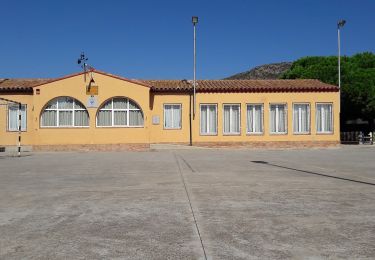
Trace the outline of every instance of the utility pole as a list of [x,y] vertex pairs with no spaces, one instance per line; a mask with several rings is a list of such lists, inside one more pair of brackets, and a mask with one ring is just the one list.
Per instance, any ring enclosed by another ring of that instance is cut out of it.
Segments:
[[340,102],[340,107],[339,111],[341,112],[341,44],[340,33],[340,29],[345,25],[346,21],[344,20],[339,20],[337,24],[337,28],[338,44],[338,82],[339,86]]
[[195,120],[196,108],[196,25],[198,22],[198,18],[197,16],[193,16],[192,19],[194,34],[194,41],[193,46],[194,44],[194,57],[193,74],[193,117]]

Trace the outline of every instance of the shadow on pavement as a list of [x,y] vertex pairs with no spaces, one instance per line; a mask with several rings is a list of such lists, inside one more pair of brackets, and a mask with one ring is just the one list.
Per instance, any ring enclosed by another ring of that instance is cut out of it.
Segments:
[[352,179],[334,176],[324,174],[315,172],[298,169],[284,166],[279,165],[270,163],[265,161],[250,161],[253,163],[262,164],[280,168],[306,173],[320,176],[324,177],[337,179],[347,181],[364,184],[375,186],[375,183],[366,182]]

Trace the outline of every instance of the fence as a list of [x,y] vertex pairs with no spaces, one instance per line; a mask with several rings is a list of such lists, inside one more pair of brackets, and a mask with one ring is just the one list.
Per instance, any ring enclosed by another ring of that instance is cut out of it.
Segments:
[[344,144],[373,144],[373,133],[370,132],[368,135],[365,135],[364,132],[360,131],[352,131],[350,132],[341,132],[341,143]]

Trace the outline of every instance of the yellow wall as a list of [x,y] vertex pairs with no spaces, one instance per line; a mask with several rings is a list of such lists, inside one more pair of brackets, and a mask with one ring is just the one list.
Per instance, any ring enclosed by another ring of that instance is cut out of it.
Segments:
[[[193,122],[193,142],[236,142],[259,141],[339,141],[339,96],[338,92],[312,92],[310,93],[197,93],[196,108],[196,116]],[[154,98],[154,105],[152,115],[159,115],[161,120],[161,124],[156,126],[151,126],[152,131],[151,142],[189,142],[189,119],[188,115],[189,103],[189,96],[156,94]],[[264,105],[264,134],[260,135],[247,135],[246,130],[246,105],[249,103],[260,103]],[[333,103],[333,108],[334,130],[332,134],[317,134],[315,122],[315,104],[322,102]],[[270,134],[269,127],[269,107],[270,103],[286,103],[288,123],[287,134]],[[223,135],[223,104],[241,104],[241,135]],[[200,104],[217,104],[218,124],[218,133],[214,136],[200,135]],[[292,122],[293,114],[293,103],[310,103],[311,134],[294,134]],[[178,130],[163,130],[163,103],[182,103],[183,116],[182,123],[182,129]]]
[[94,81],[99,87],[99,93],[97,97],[99,106],[105,101],[113,97],[120,96],[127,97],[135,101],[141,108],[144,114],[144,127],[124,127],[120,128],[104,127],[96,127],[96,118],[97,108],[88,108],[90,123],[89,128],[46,128],[40,127],[40,113],[47,102],[56,97],[61,96],[69,96],[78,100],[87,107],[88,94],[86,95],[86,84],[82,75],[80,75],[37,87],[33,90],[40,89],[40,95],[34,95],[35,111],[34,117],[35,123],[35,144],[43,145],[52,144],[105,144],[128,143],[149,143],[148,133],[149,107],[149,94],[150,88],[97,73],[93,73]]
[[[259,141],[339,141],[339,92],[312,92],[310,93],[197,93],[196,108],[196,115],[193,121],[193,142],[236,142]],[[71,77],[46,84],[34,88],[34,95],[7,95],[2,97],[19,101],[27,104],[27,131],[23,133],[22,144],[27,145],[82,144],[150,143],[189,143],[189,102],[190,98],[188,94],[164,93],[151,93],[148,87],[98,73],[93,73],[94,79],[99,88],[99,93],[97,97],[99,106],[109,98],[120,96],[127,97],[135,101],[142,109],[144,116],[144,127],[123,127],[119,128],[105,127],[96,127],[96,118],[97,108],[88,108],[91,126],[82,128],[46,128],[40,127],[40,117],[43,107],[52,99],[61,96],[68,96],[76,99],[86,106],[89,97],[86,93],[86,84],[82,75]],[[206,136],[200,135],[200,103],[208,103],[217,104],[218,111],[218,132],[216,136]],[[264,103],[264,135],[246,135],[246,103]],[[288,128],[287,134],[270,134],[269,127],[269,103],[286,103],[288,114]],[[317,134],[315,123],[315,106],[317,102],[326,102],[333,103],[334,132],[330,134]],[[223,107],[224,103],[241,104],[241,135],[223,135]],[[310,103],[311,134],[297,135],[293,133],[293,127],[292,123],[294,102]],[[164,129],[164,117],[163,108],[164,104],[182,104],[182,129]],[[17,142],[18,132],[6,132],[7,111],[5,106],[0,106],[0,145],[15,145]],[[159,124],[152,124],[152,116],[159,116]],[[40,95],[36,94],[36,89],[40,89]]]
[[[150,143],[166,143],[170,142],[175,143],[187,143],[190,141],[189,130],[189,100],[190,98],[188,94],[180,94],[166,93],[164,94],[151,94],[152,105],[152,109],[151,116],[159,116],[160,121],[161,122],[157,125],[152,124],[152,119],[150,119],[151,124],[150,127]],[[182,109],[181,129],[164,129],[164,104],[182,104],[181,110]]]
[[[32,129],[33,129],[33,95],[0,95],[1,98],[9,99],[11,100],[20,102],[27,105],[27,127],[26,131],[22,131],[21,135],[22,139],[21,140],[23,144],[27,145],[31,145],[34,141],[34,137]],[[14,132],[8,130],[8,110],[7,102],[0,100],[0,145],[7,145],[12,146],[18,144],[18,135],[19,137],[18,131]]]

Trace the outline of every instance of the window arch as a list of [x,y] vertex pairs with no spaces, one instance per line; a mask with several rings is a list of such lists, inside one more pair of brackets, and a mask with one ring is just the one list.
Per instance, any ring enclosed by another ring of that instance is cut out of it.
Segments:
[[116,97],[108,100],[102,105],[98,111],[97,115],[96,124],[99,127],[139,127],[143,126],[144,122],[143,113],[140,107],[135,102],[128,98],[122,97]]
[[42,111],[41,118],[40,122],[42,127],[85,127],[89,126],[89,116],[88,112],[84,106],[81,102],[73,98],[69,97],[59,97],[49,101]]

